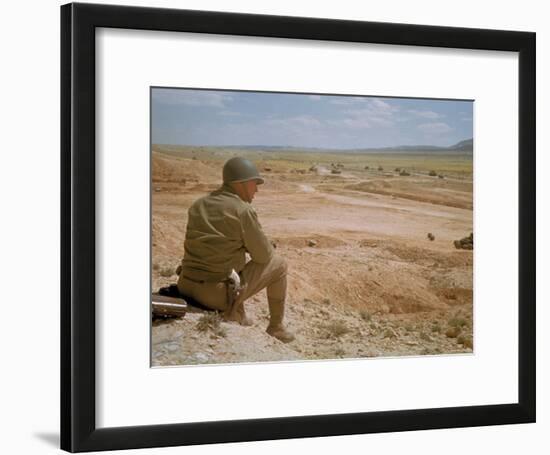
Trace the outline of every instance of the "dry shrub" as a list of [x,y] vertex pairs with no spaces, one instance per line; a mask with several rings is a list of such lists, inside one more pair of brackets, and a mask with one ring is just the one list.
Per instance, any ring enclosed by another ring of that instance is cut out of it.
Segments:
[[197,322],[196,329],[201,332],[205,332],[209,330],[213,332],[216,336],[224,337],[227,335],[226,331],[221,325],[221,315],[217,312],[210,312],[203,315]]
[[473,347],[473,340],[471,336],[460,335],[457,339],[457,343],[460,344],[462,344],[465,348],[469,348],[472,349]]
[[333,321],[327,325],[326,329],[329,335],[333,337],[338,338],[344,335],[350,331],[350,330],[343,321]]
[[451,327],[457,328],[461,328],[467,326],[468,324],[467,320],[463,318],[459,317],[454,317],[448,321],[448,325]]
[[170,277],[174,275],[174,271],[173,268],[169,267],[164,267],[159,270],[159,274],[163,277]]
[[341,358],[345,356],[346,355],[346,351],[343,348],[339,347],[335,349],[334,354],[336,356]]
[[365,310],[361,310],[360,313],[361,318],[365,321],[368,322],[369,322],[372,320],[372,316],[369,311]]

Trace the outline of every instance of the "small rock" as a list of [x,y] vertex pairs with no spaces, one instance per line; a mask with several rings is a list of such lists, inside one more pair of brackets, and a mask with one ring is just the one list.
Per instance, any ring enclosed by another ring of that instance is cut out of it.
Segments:
[[384,333],[384,338],[397,338],[397,334],[394,329],[391,328],[387,328]]
[[454,338],[458,337],[461,331],[460,328],[456,327],[449,327],[445,333],[445,335],[449,338]]
[[179,343],[175,342],[170,342],[168,343],[164,343],[163,346],[166,350],[170,352],[174,352],[178,350],[180,346],[179,347]]
[[209,359],[208,355],[204,354],[205,353],[198,352],[193,355],[192,358],[195,361],[201,363],[207,362]]
[[427,237],[430,241],[434,241],[435,240],[435,236],[431,233],[429,233],[428,232]]
[[433,338],[429,336],[426,332],[421,332],[420,334],[420,338],[425,341],[432,342],[433,340]]
[[310,247],[313,247],[317,245],[318,243],[317,241],[310,239],[307,241],[307,245]]
[[379,311],[383,314],[387,314],[391,312],[390,307],[386,304],[382,304],[384,305],[381,305]]
[[458,344],[462,344],[465,348],[469,348],[472,349],[473,347],[473,341],[472,337],[468,336],[464,336],[462,335],[458,337],[457,342]]

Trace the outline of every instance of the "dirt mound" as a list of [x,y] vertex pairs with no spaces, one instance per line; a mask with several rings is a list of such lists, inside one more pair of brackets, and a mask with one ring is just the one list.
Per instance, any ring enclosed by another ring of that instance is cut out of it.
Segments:
[[361,191],[366,191],[366,192],[384,189],[389,189],[393,188],[394,184],[386,180],[379,179],[375,180],[372,180],[360,182],[344,186],[345,189],[351,189]]
[[473,298],[473,293],[472,289],[458,288],[453,287],[451,288],[443,288],[437,290],[437,295],[445,299],[448,305],[455,306],[464,305],[472,302]]
[[221,183],[221,168],[219,168],[219,164],[215,162],[206,164],[199,160],[190,159],[163,154],[153,151],[152,156],[152,178],[153,184],[158,183],[178,183],[182,184],[195,183],[200,183],[217,184]]
[[154,256],[170,258],[178,262],[183,256],[183,240],[185,236],[185,229],[186,227],[184,223],[170,223],[156,217],[153,217],[152,226],[152,244],[154,252]]
[[353,244],[335,249],[314,247],[309,249],[287,250],[282,252],[289,262],[289,294],[294,301],[310,300],[316,302],[330,301],[329,310],[338,313],[351,309],[359,310],[363,309],[376,314],[399,314],[446,309],[446,304],[434,291],[429,280],[416,267],[406,263],[388,262],[381,256],[374,255],[369,251],[359,253]]
[[431,265],[435,264],[442,267],[448,267],[473,266],[473,255],[459,252],[451,251],[447,253],[439,251],[424,248],[409,246],[389,245],[385,247],[386,250],[400,259],[407,262],[426,265]]
[[314,234],[307,236],[301,236],[279,237],[274,239],[278,246],[297,248],[305,248],[309,247],[322,248],[334,248],[347,245],[347,243],[342,240],[335,237],[327,236],[325,235]]
[[466,209],[473,209],[473,201],[470,193],[464,192],[462,186],[471,184],[462,183],[456,184],[457,188],[451,187],[446,187],[439,183],[434,181],[428,188],[421,179],[416,180],[405,179],[408,181],[395,181],[379,180],[365,181],[344,185],[344,189],[369,193],[384,195],[428,203]]

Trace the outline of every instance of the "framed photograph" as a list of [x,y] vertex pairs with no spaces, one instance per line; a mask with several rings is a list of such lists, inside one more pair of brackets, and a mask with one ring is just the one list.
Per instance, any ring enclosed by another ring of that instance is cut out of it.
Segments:
[[70,4],[61,7],[61,188],[62,226],[61,279],[61,447],[72,452],[338,435],[535,422],[535,33],[102,5]]

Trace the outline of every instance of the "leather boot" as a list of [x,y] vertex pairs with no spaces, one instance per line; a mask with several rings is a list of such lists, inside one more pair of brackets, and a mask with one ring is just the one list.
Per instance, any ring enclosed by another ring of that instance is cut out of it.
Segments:
[[276,301],[271,300],[268,302],[270,314],[270,322],[266,330],[267,333],[285,343],[292,342],[295,338],[293,333],[285,328],[283,324],[284,312],[284,307],[285,303],[284,300]]

